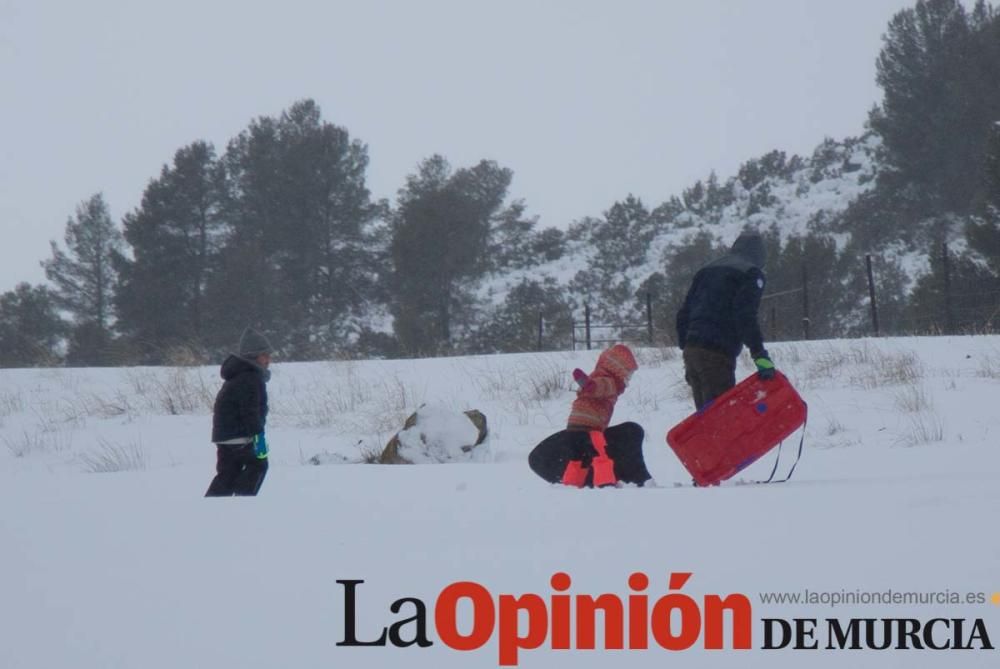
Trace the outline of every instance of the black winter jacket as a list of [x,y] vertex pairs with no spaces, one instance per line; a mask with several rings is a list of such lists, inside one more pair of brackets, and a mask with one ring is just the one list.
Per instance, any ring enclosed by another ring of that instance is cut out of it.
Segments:
[[231,354],[222,364],[220,373],[225,382],[216,397],[213,414],[212,442],[217,443],[240,437],[251,437],[264,431],[268,409],[266,382],[267,371],[250,361]]
[[702,268],[695,276],[684,303],[676,317],[678,344],[683,350],[688,344],[719,351],[735,359],[745,344],[754,356],[766,353],[758,320],[758,311],[765,283],[764,273],[757,266],[736,255],[728,255]]

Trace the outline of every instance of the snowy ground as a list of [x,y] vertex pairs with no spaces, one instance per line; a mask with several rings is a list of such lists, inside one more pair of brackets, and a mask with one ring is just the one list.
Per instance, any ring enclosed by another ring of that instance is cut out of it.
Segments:
[[[743,593],[753,603],[753,651],[704,651],[701,641],[688,651],[644,650],[551,651],[549,637],[540,649],[520,652],[521,667],[767,666],[996,667],[999,651],[764,651],[760,618],[958,618],[983,620],[993,645],[1000,645],[1000,607],[990,600],[1000,589],[1000,533],[997,528],[1000,419],[1000,336],[793,343],[768,347],[811,406],[805,453],[791,483],[768,486],[729,485],[707,490],[672,485],[689,479],[664,443],[664,432],[689,412],[680,360],[673,351],[638,350],[640,367],[613,420],[635,420],[646,428],[645,456],[659,487],[582,491],[547,485],[532,475],[524,461],[532,445],[562,426],[572,398],[570,369],[593,366],[598,351],[385,362],[275,364],[271,385],[271,469],[258,499],[202,499],[213,472],[215,447],[208,443],[211,399],[218,387],[217,369],[0,370],[0,668],[47,668],[490,667],[498,665],[497,634],[480,650],[461,652],[442,645],[435,628],[434,603],[441,590],[455,581],[476,581],[494,595],[535,593],[549,601],[551,575],[562,570],[572,576],[571,594],[631,594],[626,579],[636,570],[648,574],[650,602],[667,593],[670,572],[693,572],[683,591],[700,603],[705,595]],[[396,466],[351,465],[381,447],[422,402],[450,410],[481,409],[490,421],[490,440],[456,464]],[[358,638],[373,640],[384,626],[413,615],[412,604],[393,615],[388,606],[404,596],[427,603],[429,648],[338,648],[344,637],[344,590],[336,580],[358,579]],[[875,605],[763,604],[759,593],[805,591],[838,593],[868,591],[984,593],[982,604]],[[740,475],[747,480],[767,475],[773,461],[768,457]]]

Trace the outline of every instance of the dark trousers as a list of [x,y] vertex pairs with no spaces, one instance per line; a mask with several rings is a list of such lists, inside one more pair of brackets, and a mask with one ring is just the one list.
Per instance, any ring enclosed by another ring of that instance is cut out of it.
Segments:
[[[571,460],[580,460],[589,469],[591,459],[597,453],[591,442],[589,431],[563,430],[546,438],[533,449],[528,458],[530,468],[543,479],[553,483],[561,482],[567,465]],[[631,421],[605,429],[604,433],[607,444],[606,451],[614,463],[614,474],[619,481],[641,485],[652,478],[645,465],[642,450],[644,432],[641,426]],[[592,470],[587,477],[587,487],[592,487]]]
[[735,386],[735,359],[721,352],[690,345],[683,350],[683,357],[685,369],[685,378],[691,389],[696,410],[702,409],[706,404],[731,388]]
[[265,477],[268,467],[268,458],[260,459],[256,457],[254,445],[250,443],[245,445],[217,445],[217,474],[212,481],[205,495],[206,497],[225,496],[252,496],[257,494]]

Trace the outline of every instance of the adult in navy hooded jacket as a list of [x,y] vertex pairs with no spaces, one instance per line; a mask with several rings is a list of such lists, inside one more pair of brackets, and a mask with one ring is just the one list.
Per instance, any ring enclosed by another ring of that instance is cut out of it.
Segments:
[[678,343],[683,352],[686,380],[691,387],[695,405],[698,410],[735,385],[735,371],[736,359],[744,345],[749,349],[761,377],[766,379],[774,376],[775,368],[765,348],[758,320],[758,310],[766,282],[763,268],[767,257],[762,237],[756,232],[744,232],[735,240],[729,253],[709,263],[697,272],[683,304],[676,317]]

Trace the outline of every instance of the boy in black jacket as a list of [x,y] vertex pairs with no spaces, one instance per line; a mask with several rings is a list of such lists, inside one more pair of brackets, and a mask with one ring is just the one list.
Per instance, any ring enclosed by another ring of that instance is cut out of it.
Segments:
[[268,466],[268,449],[265,437],[265,426],[268,409],[266,384],[270,377],[269,365],[271,360],[272,347],[265,336],[248,327],[242,334],[239,345],[239,355],[229,355],[223,363],[220,372],[225,381],[216,398],[214,406],[212,440],[217,446],[217,472],[206,493],[205,497],[243,495],[256,495],[262,485]]
[[756,232],[744,232],[735,240],[729,253],[703,267],[696,273],[684,303],[676,317],[678,343],[683,352],[686,380],[691,387],[695,405],[698,410],[735,385],[735,360],[745,344],[749,349],[761,378],[768,379],[774,376],[775,368],[764,346],[758,320],[758,311],[765,284],[764,268],[766,253],[762,237]]

